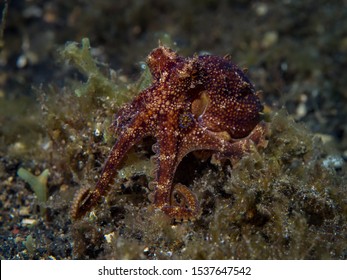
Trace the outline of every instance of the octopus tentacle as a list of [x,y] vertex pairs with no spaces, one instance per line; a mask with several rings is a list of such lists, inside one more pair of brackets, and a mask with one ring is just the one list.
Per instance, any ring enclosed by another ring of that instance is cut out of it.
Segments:
[[145,124],[140,125],[141,118],[139,118],[134,120],[132,126],[128,127],[124,132],[118,139],[113,147],[107,160],[105,164],[100,177],[96,186],[93,190],[91,189],[84,188],[82,193],[80,192],[75,196],[71,213],[71,217],[74,219],[79,219],[98,203],[102,196],[106,194],[123,158],[130,148],[143,138],[146,133]]
[[[161,144],[156,147],[158,153],[159,153],[157,157],[158,167],[156,174],[156,180],[154,198],[154,203],[156,207],[160,209],[170,217],[179,220],[193,220],[198,216],[200,209],[196,196],[189,188],[181,184],[177,184],[173,187],[173,179],[177,166],[180,161],[177,156],[179,155],[178,151],[180,147],[178,139],[175,139],[175,135],[165,135],[165,141],[157,141]],[[171,152],[176,150],[177,152]]]
[[[190,135],[179,150],[178,158],[179,162],[186,155],[190,152],[200,150],[208,150],[219,153],[219,154],[236,160],[241,158],[245,153],[251,152],[251,146],[253,145],[264,148],[267,144],[267,140],[265,140],[265,136],[269,133],[268,129],[268,125],[264,122],[260,122],[248,136],[242,139],[232,139],[228,133],[224,132],[212,132],[200,127],[197,125],[191,130]],[[199,145],[194,145],[194,140],[196,143],[198,138]]]
[[195,220],[199,215],[201,210],[196,196],[189,188],[184,185],[179,183],[173,186],[172,190],[171,199],[171,204],[165,206],[161,208],[167,215],[179,221]]

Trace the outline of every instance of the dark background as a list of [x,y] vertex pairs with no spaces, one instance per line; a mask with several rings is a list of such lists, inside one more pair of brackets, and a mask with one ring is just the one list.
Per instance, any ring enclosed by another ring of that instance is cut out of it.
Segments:
[[204,0],[200,1],[134,1],[122,0],[76,1],[58,0],[54,1],[14,0],[10,1],[4,37],[4,45],[0,57],[0,75],[1,103],[20,95],[31,95],[31,85],[46,85],[52,83],[62,86],[67,75],[62,66],[57,62],[56,49],[69,41],[79,41],[84,37],[88,37],[98,59],[108,64],[114,69],[121,69],[124,74],[135,80],[139,76],[140,70],[139,63],[144,60],[149,51],[157,46],[158,39],[165,34],[169,35],[183,55],[191,55],[196,52],[208,52],[219,55],[231,54],[234,62],[249,69],[249,75],[256,88],[264,92],[264,100],[271,107],[285,107],[296,119],[304,122],[314,132],[330,136],[337,142],[333,145],[343,154],[347,150],[346,123],[347,108],[346,104],[347,90],[346,58],[347,46],[347,8],[346,1],[301,1],[297,0],[269,1],[249,1],[245,0],[223,1]]

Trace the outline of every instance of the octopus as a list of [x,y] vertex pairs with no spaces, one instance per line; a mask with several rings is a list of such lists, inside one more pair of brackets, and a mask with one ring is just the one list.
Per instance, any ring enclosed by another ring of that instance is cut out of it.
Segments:
[[190,188],[180,183],[173,184],[174,175],[179,164],[188,153],[200,150],[210,151],[217,158],[224,158],[236,161],[243,157],[244,153],[250,153],[254,147],[266,147],[267,124],[262,120],[263,108],[260,99],[252,84],[241,69],[231,61],[229,56],[222,57],[211,55],[196,55],[186,58],[166,46],[161,45],[150,52],[146,60],[152,77],[152,84],[141,92],[129,103],[120,108],[116,115],[112,127],[117,138],[103,169],[95,188],[85,188],[76,195],[73,204],[71,214],[73,219],[79,219],[92,210],[107,193],[123,158],[130,149],[145,137],[153,137],[156,141],[153,147],[156,168],[154,181],[149,184],[153,187],[152,199],[155,207],[177,221],[191,221],[199,217],[201,211],[198,200]]

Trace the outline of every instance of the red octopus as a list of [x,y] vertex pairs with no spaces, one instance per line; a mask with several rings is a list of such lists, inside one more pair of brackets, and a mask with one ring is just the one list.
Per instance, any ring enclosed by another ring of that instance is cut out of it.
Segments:
[[118,138],[108,158],[96,187],[92,189],[85,189],[76,196],[72,209],[72,218],[77,219],[83,216],[94,207],[107,192],[123,157],[129,150],[133,146],[143,138],[149,136],[154,137],[157,141],[153,148],[157,165],[154,186],[154,205],[172,218],[179,220],[194,220],[200,214],[200,207],[195,195],[190,189],[181,184],[173,185],[173,180],[176,169],[184,156],[193,151],[200,150],[209,150],[221,158],[228,158],[234,160],[240,159],[245,152],[250,152],[252,145],[265,147],[267,126],[261,119],[263,107],[251,83],[242,71],[226,57],[222,58],[217,56],[209,55],[195,56],[187,58],[180,56],[174,51],[164,46],[159,46],[150,53],[147,59],[147,63],[153,77],[153,82],[151,86],[141,92],[131,103],[125,105],[118,111],[114,125],[115,132]]

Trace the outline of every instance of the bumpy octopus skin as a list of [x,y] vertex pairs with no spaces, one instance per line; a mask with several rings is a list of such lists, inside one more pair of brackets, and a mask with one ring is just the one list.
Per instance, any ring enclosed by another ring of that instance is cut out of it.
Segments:
[[157,142],[153,147],[156,163],[155,181],[150,184],[154,187],[154,205],[172,218],[179,220],[193,220],[199,215],[200,207],[196,197],[190,189],[181,184],[173,185],[173,180],[176,169],[184,156],[193,151],[200,150],[208,150],[214,153],[218,158],[240,159],[244,153],[250,152],[253,146],[257,147],[266,145],[265,139],[267,127],[261,119],[263,107],[251,83],[242,71],[227,58],[210,55],[195,56],[190,58],[184,58],[165,46],[159,46],[150,53],[147,59],[147,63],[153,77],[153,82],[151,86],[143,91],[130,103],[125,105],[118,111],[113,127],[118,138],[106,162],[98,182],[94,189],[84,189],[76,195],[72,208],[71,214],[73,219],[80,218],[93,208],[108,191],[121,161],[130,148],[143,138],[149,136],[154,137]]

